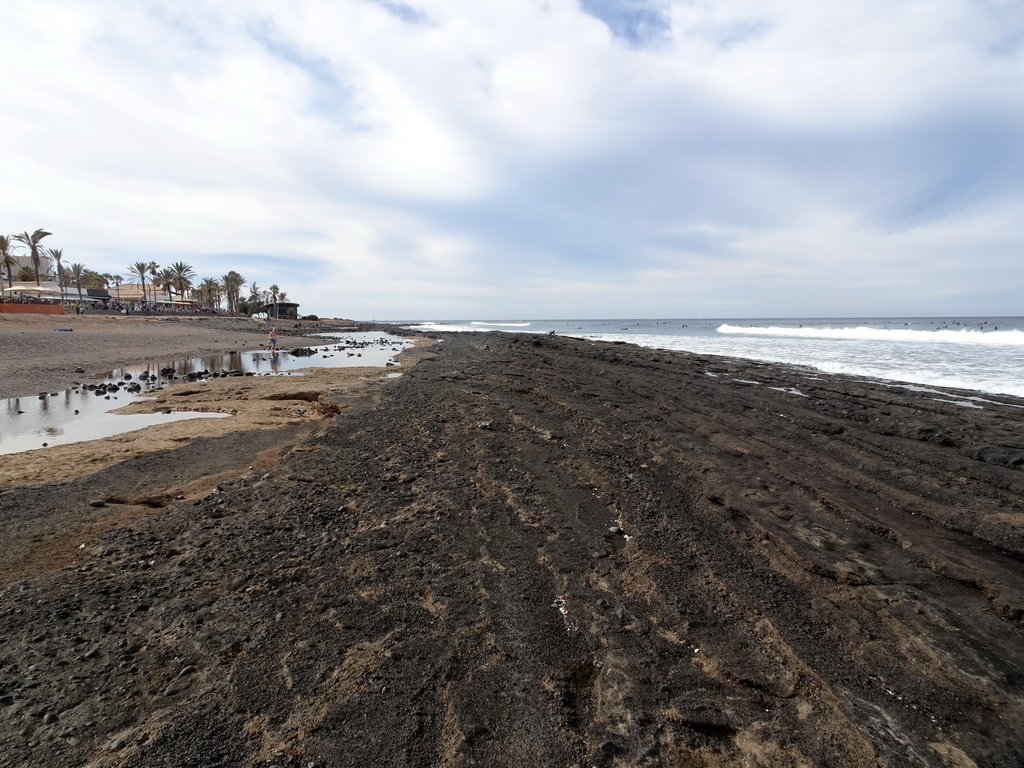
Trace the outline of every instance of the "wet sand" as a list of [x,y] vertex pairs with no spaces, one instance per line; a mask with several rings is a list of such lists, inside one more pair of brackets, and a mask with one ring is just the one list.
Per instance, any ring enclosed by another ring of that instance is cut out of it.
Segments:
[[177,766],[525,766],[1012,766],[1024,763],[1024,443],[1024,402],[1005,397],[968,409],[920,392],[776,366],[548,337],[468,334],[446,338],[397,379],[371,382],[337,396],[338,414],[267,430],[205,437],[135,456],[84,476],[6,487],[0,494],[0,526],[21,549],[0,548],[0,765]]
[[[268,342],[267,329],[250,319],[183,315],[159,317],[131,317],[107,315],[33,315],[0,313],[0,342],[3,346],[3,363],[0,367],[0,398],[24,396],[71,386],[74,381],[105,373],[123,364],[265,348]],[[278,323],[279,347],[284,348],[307,345],[310,341],[302,337],[302,329],[292,328],[292,320]],[[328,325],[350,326],[352,321],[339,321]]]

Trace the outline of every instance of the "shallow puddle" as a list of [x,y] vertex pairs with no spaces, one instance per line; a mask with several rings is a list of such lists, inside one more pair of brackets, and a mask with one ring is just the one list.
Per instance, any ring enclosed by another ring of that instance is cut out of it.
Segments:
[[81,381],[79,385],[65,390],[7,399],[0,410],[0,455],[108,437],[154,425],[194,418],[224,418],[227,414],[184,412],[148,414],[114,414],[109,412],[145,398],[147,394],[181,382],[200,383],[209,378],[224,376],[299,375],[295,370],[320,367],[382,367],[394,363],[393,356],[412,345],[407,339],[378,333],[351,333],[311,347],[313,355],[299,356],[285,349],[274,355],[266,351],[237,352],[172,361],[156,361],[116,369],[103,376]]

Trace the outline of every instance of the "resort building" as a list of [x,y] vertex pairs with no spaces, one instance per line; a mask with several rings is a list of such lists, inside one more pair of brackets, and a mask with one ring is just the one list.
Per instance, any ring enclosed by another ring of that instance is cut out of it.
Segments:
[[[34,267],[30,254],[12,254],[15,264],[10,271],[13,281],[8,285],[8,273],[5,268],[2,273],[3,279],[0,283],[0,301],[60,301],[61,291],[57,278],[55,261],[44,251],[40,251],[39,258],[40,271],[38,285],[35,279]],[[27,277],[25,270],[32,272],[30,279],[19,279],[19,272],[21,277]]]
[[[40,250],[39,257],[40,272],[39,277],[41,282],[50,279],[56,283],[57,269],[56,264],[53,258],[44,250]],[[35,270],[31,256],[26,253],[21,254],[12,254],[17,265],[11,269],[13,275],[16,281],[20,271],[24,269]],[[5,269],[3,275],[6,280],[7,273]],[[34,277],[31,283],[35,284]]]
[[262,312],[267,314],[268,318],[275,319],[288,319],[297,320],[299,304],[292,302],[278,302],[276,303],[268,303],[262,307]]
[[145,286],[145,296],[143,296],[143,286],[139,283],[123,283],[119,286],[111,285],[108,290],[112,299],[122,304],[166,302],[172,301],[168,292],[157,287],[147,282]]

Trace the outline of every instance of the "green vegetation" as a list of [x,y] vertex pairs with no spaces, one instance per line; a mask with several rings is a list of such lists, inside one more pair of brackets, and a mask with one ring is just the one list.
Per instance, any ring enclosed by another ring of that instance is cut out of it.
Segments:
[[[144,304],[155,304],[158,292],[164,292],[173,300],[191,302],[204,309],[252,315],[267,314],[281,302],[287,301],[287,294],[274,284],[265,292],[254,283],[249,286],[249,295],[243,298],[242,291],[248,282],[238,271],[231,270],[219,278],[199,277],[192,265],[179,261],[162,268],[155,261],[141,261],[128,265],[129,280],[139,283]],[[53,234],[43,229],[16,235],[0,235],[0,280],[5,276],[9,288],[15,281],[41,284],[41,280],[55,280],[60,288],[62,300],[73,297],[70,289],[74,287],[81,302],[85,290],[114,287],[113,299],[120,300],[119,289],[125,282],[124,276],[97,272],[78,262],[65,268],[63,248],[42,248],[41,241]],[[26,248],[32,265],[21,265],[15,252],[19,248]],[[48,274],[43,265],[43,255],[53,260],[55,274]]]

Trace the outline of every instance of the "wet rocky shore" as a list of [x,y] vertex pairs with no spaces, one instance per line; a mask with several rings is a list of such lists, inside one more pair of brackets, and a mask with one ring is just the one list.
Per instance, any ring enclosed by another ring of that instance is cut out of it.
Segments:
[[[21,577],[0,551],[0,766],[826,766],[1014,766],[1024,763],[1024,401],[996,396],[972,400],[791,368],[545,336],[468,334],[449,336],[401,377],[377,384],[309,434],[227,435],[132,459],[86,479],[0,490],[0,521],[9,535],[32,539],[48,518],[95,522],[96,534],[80,523],[80,558]],[[216,476],[208,493],[180,500],[166,489]],[[279,442],[289,446],[273,464],[249,467],[248,457]]]

